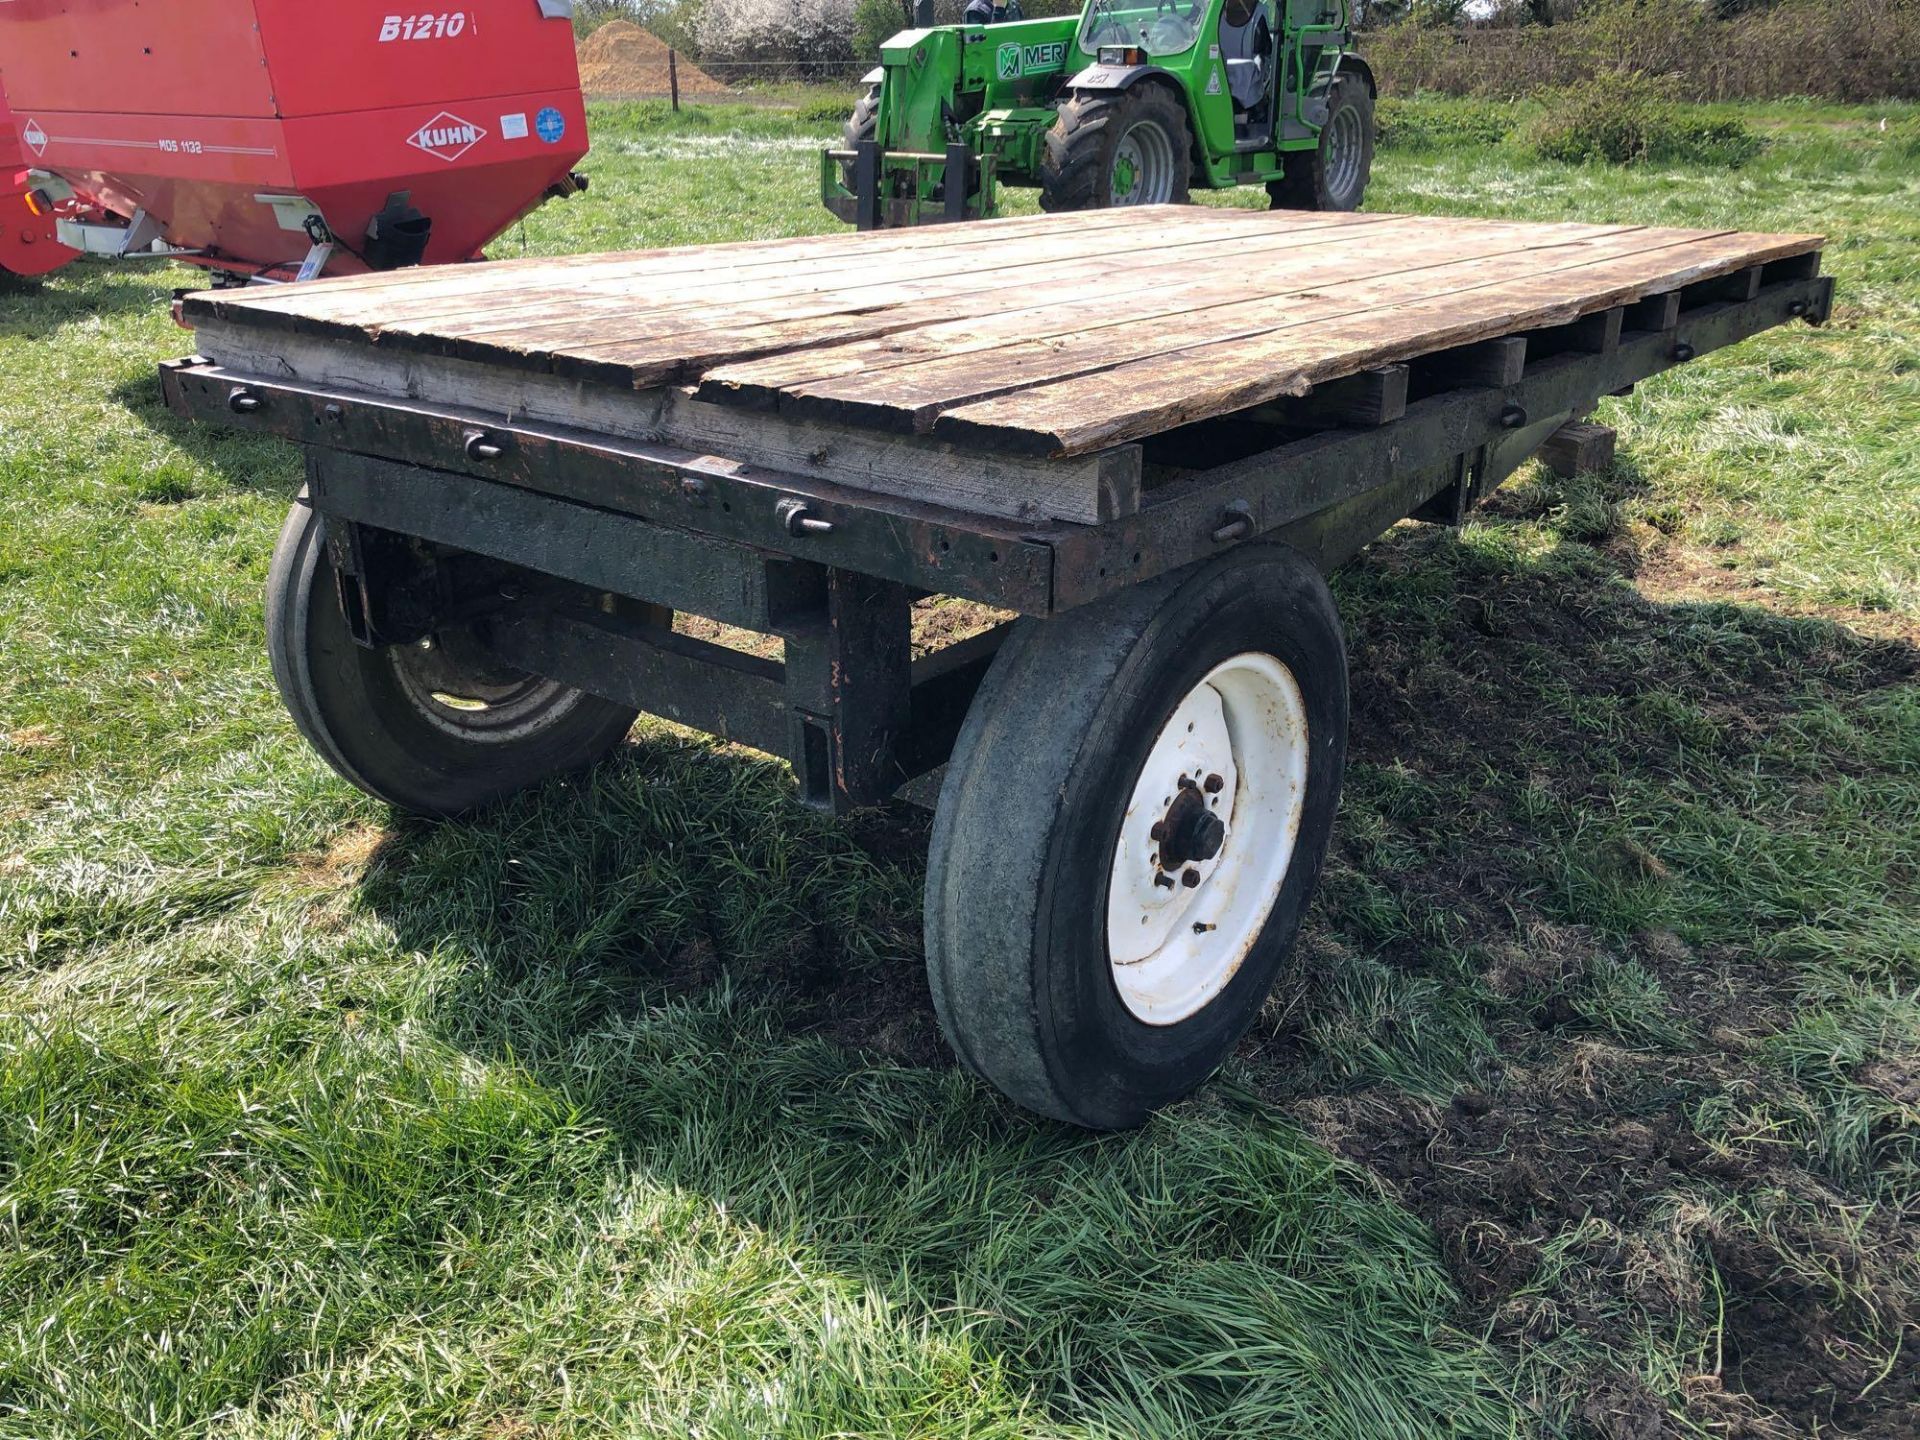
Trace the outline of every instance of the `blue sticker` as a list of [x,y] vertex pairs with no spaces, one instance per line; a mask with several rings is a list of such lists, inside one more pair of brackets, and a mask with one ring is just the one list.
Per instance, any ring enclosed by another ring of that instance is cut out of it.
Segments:
[[564,138],[566,131],[566,119],[558,109],[551,107],[541,109],[536,118],[535,125],[537,133],[542,141],[549,144],[556,144]]

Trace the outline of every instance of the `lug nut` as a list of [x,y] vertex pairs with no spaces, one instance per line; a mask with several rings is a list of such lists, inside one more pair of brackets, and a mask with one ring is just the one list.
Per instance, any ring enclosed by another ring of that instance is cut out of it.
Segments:
[[1164,821],[1154,823],[1149,832],[1150,838],[1156,842],[1164,842],[1166,835],[1166,827]]
[[1204,790],[1209,794],[1218,794],[1224,787],[1224,778],[1217,774],[1209,774],[1204,782]]
[[1199,870],[1190,868],[1184,872],[1181,878],[1184,886],[1189,889],[1197,887],[1203,882]]
[[1154,884],[1159,887],[1168,888],[1173,888],[1174,884],[1173,878],[1164,872],[1159,872],[1154,877]]

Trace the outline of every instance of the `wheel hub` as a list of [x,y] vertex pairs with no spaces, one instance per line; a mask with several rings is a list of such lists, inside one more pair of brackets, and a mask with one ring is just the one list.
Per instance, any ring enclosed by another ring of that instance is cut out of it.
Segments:
[[[1191,776],[1181,775],[1179,782],[1179,792],[1163,819],[1151,829],[1150,836],[1161,845],[1157,863],[1164,872],[1182,871],[1191,861],[1210,861],[1218,855],[1226,835],[1226,824],[1209,809],[1201,787]],[[1209,792],[1216,795],[1225,783],[1219,775],[1208,776]]]
[[1160,125],[1150,120],[1141,120],[1126,130],[1116,142],[1109,174],[1109,195],[1112,205],[1131,205],[1165,203],[1171,199],[1177,176],[1177,167],[1185,163],[1185,157],[1176,155],[1170,138]]

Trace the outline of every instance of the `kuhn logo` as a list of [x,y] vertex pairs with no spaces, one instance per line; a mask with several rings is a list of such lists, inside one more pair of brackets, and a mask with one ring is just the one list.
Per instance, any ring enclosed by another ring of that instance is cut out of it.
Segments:
[[49,142],[49,138],[36,120],[29,119],[22,133],[23,142],[38,156],[44,154]]
[[457,160],[487,136],[488,132],[482,127],[443,111],[410,136],[407,143],[428,154],[448,162]]

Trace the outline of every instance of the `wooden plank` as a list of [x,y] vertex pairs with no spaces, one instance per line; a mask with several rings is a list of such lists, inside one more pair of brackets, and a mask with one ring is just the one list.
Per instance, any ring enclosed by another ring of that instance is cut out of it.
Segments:
[[[938,227],[889,231],[865,237],[838,230],[817,234],[558,256],[531,256],[459,266],[423,267],[324,279],[293,287],[201,292],[191,302],[228,311],[241,309],[296,314],[323,311],[354,297],[382,295],[395,299],[437,291],[455,293],[565,281],[565,277],[607,273],[642,277],[709,268],[728,261],[758,258],[773,265],[800,255],[839,253],[899,253],[988,240],[999,244],[1059,226],[1060,216],[1008,217],[973,225],[966,234]],[[1160,207],[1154,215],[1168,225],[1180,224],[1183,217],[1170,212],[1190,207]],[[1095,226],[1126,223],[1135,217],[1106,211]]]
[[[543,324],[470,338],[430,326],[374,328],[304,319],[305,332],[362,340],[390,349],[449,356],[640,387],[671,383],[736,356],[887,333],[987,308],[1026,305],[1033,295],[1111,294],[1111,272],[1154,269],[1166,262],[1147,256],[1127,256],[1108,266],[1090,267],[1079,253],[1052,262],[1043,273],[1027,268],[1017,285],[976,264],[941,281],[906,285],[887,296],[871,288],[807,300],[705,301],[703,309],[677,318],[636,309],[631,297],[617,306],[622,323],[613,324],[573,313],[561,297],[541,306]],[[1214,263],[1220,256],[1253,255],[1318,241],[1319,230],[1275,234],[1269,229],[1252,237],[1197,228],[1190,251],[1181,249],[1189,264]],[[548,330],[593,341],[568,348],[538,343]],[[926,296],[946,297],[944,304],[906,306],[903,302]],[[250,324],[250,316],[235,315],[230,324]],[[554,312],[568,313],[567,321],[552,322]]]
[[1538,458],[1558,476],[1569,477],[1606,470],[1612,463],[1615,455],[1617,432],[1611,427],[1585,422],[1569,422],[1556,429],[1539,450]]
[[[1164,272],[1342,239],[1361,226],[1310,226],[1286,233],[1235,224],[1192,227],[1175,235],[1158,234],[1091,265],[1085,237],[1052,237],[1046,246],[1012,246],[996,258],[957,256],[908,268],[866,267],[854,272],[836,272],[835,283],[815,284],[808,278],[733,291],[703,283],[689,302],[636,307],[630,294],[578,302],[550,300],[529,314],[465,326],[432,322],[381,325],[382,339],[398,344],[404,334],[482,343],[503,349],[548,350],[560,354],[608,356],[609,349],[643,341],[655,355],[674,337],[723,328],[772,324],[826,314],[853,315],[945,296],[978,295],[1028,301],[1055,283],[1105,281],[1110,306],[1115,276],[1133,272]],[[1370,235],[1389,220],[1383,216],[1364,227]],[[688,298],[677,291],[666,298],[677,302]]]
[[[447,334],[477,335],[551,322],[556,306],[573,316],[634,316],[636,293],[644,296],[644,314],[738,302],[743,294],[760,303],[781,295],[822,293],[892,279],[925,280],[948,274],[984,273],[1085,254],[1096,231],[1049,234],[991,248],[958,245],[900,255],[844,254],[714,266],[659,275],[618,271],[581,278],[563,277],[538,285],[446,295],[437,292],[409,301],[330,307],[323,318],[333,323],[377,323],[381,329],[425,329]],[[1208,211],[1211,218],[1144,231],[1127,230],[1128,247],[1114,262],[1161,249],[1173,249],[1211,239],[1246,239],[1275,233],[1271,227],[1248,224],[1247,213]],[[1342,216],[1339,221],[1319,216],[1287,233],[1348,231],[1395,217]]]
[[1733,234],[1671,246],[1656,259],[1634,255],[1585,267],[1577,278],[1553,273],[1499,281],[1377,309],[1360,325],[1285,330],[1260,338],[1206,344],[1086,376],[1045,384],[957,408],[941,415],[932,432],[954,441],[1065,455],[1155,433],[1207,416],[1229,413],[1308,388],[1317,382],[1499,333],[1554,325],[1662,290],[1818,246],[1820,237]]
[[1660,332],[1672,329],[1678,322],[1682,298],[1681,291],[1676,290],[1649,296],[1626,307],[1623,329],[1630,332]]
[[1683,304],[1694,305],[1707,303],[1751,300],[1757,296],[1762,280],[1762,265],[1753,264],[1729,274],[1689,286]]
[[[1244,300],[1233,299],[1183,313],[1178,325],[1160,327],[1116,325],[1054,338],[941,357],[883,372],[791,387],[781,397],[782,407],[800,413],[865,425],[904,425],[926,431],[942,412],[997,395],[1015,395],[1029,387],[1103,372],[1221,342],[1250,342],[1286,333],[1353,335],[1348,319],[1391,307],[1509,282],[1514,276],[1561,272],[1653,248],[1672,248],[1674,232],[1629,230],[1602,237],[1528,244],[1517,233],[1508,250],[1466,259],[1444,258],[1429,247],[1406,269],[1384,276],[1312,285],[1313,260],[1300,261],[1276,283],[1277,293]],[[1281,393],[1305,394],[1310,380]]]
[[[961,228],[491,265],[190,300],[189,315],[207,321],[227,313],[229,361],[268,364],[291,331],[351,337],[347,350],[382,358],[360,384],[448,389],[469,380],[483,403],[565,424],[695,446],[714,433],[783,469],[974,508],[1018,518],[1107,518],[1131,503],[1126,452],[1068,475],[1044,465],[986,474],[923,440],[908,450],[875,429],[916,430],[957,446],[1074,457],[1443,350],[1545,330],[1540,343],[1616,344],[1612,324],[1661,324],[1677,300],[1624,315],[1617,307],[1672,293],[1695,301],[1762,284],[1762,267],[1806,266],[1820,239],[1384,216],[1302,217],[1206,207],[1167,207],[979,223]],[[1497,345],[1481,353],[1487,384],[1513,368],[1517,351]],[[728,421],[691,407],[716,399],[759,420]],[[698,401],[672,387],[697,380]],[[337,357],[327,356],[325,374],[342,379]]]
[[[1009,217],[971,223],[963,229],[931,227],[856,235],[841,229],[821,234],[562,256],[525,257],[467,266],[419,268],[326,279],[294,287],[202,292],[189,298],[189,312],[226,315],[241,311],[301,315],[326,312],[353,296],[384,296],[391,299],[431,292],[458,294],[551,283],[598,273],[628,275],[636,281],[684,271],[702,271],[739,256],[777,265],[797,256],[894,254],[959,246],[1000,245],[1033,235],[1075,229],[1082,233],[1143,223],[1177,226],[1204,221],[1222,212],[1210,207],[1164,206],[1083,214]],[[1258,212],[1230,212],[1251,217]]]
[[[1478,388],[1443,393],[1412,403],[1401,422],[1377,429],[1324,431],[1210,471],[1196,472],[1152,489],[1142,515],[1110,526],[1072,529],[1055,540],[1052,594],[1055,614],[1221,551],[1216,535],[1229,508],[1252,514],[1254,534],[1290,540],[1287,525],[1404,476],[1432,473],[1431,487],[1410,498],[1409,509],[1452,479],[1452,459],[1472,455],[1484,444],[1499,452],[1526,430],[1509,428],[1505,411],[1512,402],[1536,417],[1571,416],[1622,385],[1663,372],[1677,363],[1669,337],[1653,334],[1632,337],[1610,356],[1570,358],[1529,369],[1513,396]],[[1746,305],[1717,306],[1689,317],[1685,328],[1702,353],[1728,346],[1804,314],[1818,324],[1830,311],[1830,282],[1786,283]],[[1373,538],[1377,530],[1341,527],[1356,543]]]
[[198,351],[228,370],[269,380],[287,380],[379,398],[402,398],[455,408],[504,423],[524,419],[636,440],[655,439],[665,402],[662,392],[632,390],[464,361],[382,350],[357,340],[260,330],[239,320],[202,319],[195,335]]
[[[760,304],[739,302],[663,324],[628,315],[616,326],[580,319],[472,338],[435,332],[382,331],[375,343],[619,383],[623,378],[641,387],[694,379],[713,367],[741,358],[917,329],[932,321],[968,315],[1004,303],[1026,304],[1033,296],[1051,296],[1061,287],[1092,283],[1109,287],[1123,271],[1151,274],[1167,265],[1163,257],[1143,255],[1109,266],[1090,267],[1086,255],[1076,254],[1019,269],[1017,285],[999,273],[976,270],[924,281],[900,281],[808,297],[785,297]],[[1196,243],[1179,251],[1183,265],[1219,265],[1249,251],[1247,240],[1233,237]]]
[[1620,326],[1626,317],[1626,306],[1617,304],[1611,309],[1602,309],[1568,324],[1560,324],[1528,340],[1528,348],[1536,355],[1558,355],[1572,351],[1578,355],[1605,355],[1609,349],[1620,349]]
[[[1038,248],[1072,245],[1084,253],[1091,237],[1123,227],[1131,239],[1171,242],[1194,231],[1246,233],[1260,229],[1256,212],[1187,207],[1160,207],[1144,223],[1110,210],[1081,218],[1093,222],[1068,231],[1055,218],[987,244],[970,230],[930,228],[926,243],[910,247],[864,244],[856,236],[815,237],[803,248],[758,241],[747,247],[685,247],[644,258],[621,256],[502,262],[410,272],[423,278],[415,284],[355,290],[333,279],[266,292],[216,291],[189,299],[188,319],[205,312],[231,319],[244,311],[283,328],[381,324],[397,320],[478,314],[601,292],[621,299],[629,312],[651,308],[657,296],[678,288],[732,286],[748,292],[791,275],[865,269],[873,273],[912,267],[931,272],[1004,254],[1018,257]],[[1355,223],[1357,216],[1325,221],[1327,229]]]
[[1405,365],[1390,365],[1335,380],[1315,389],[1297,403],[1285,419],[1297,423],[1363,427],[1387,424],[1403,415],[1408,401],[1410,372]]
[[377,397],[401,397],[505,424],[527,421],[640,441],[659,442],[775,470],[1017,520],[1094,523],[1134,512],[1141,500],[1141,458],[1138,446],[1129,445],[1063,463],[960,449],[939,442],[814,423],[787,423],[773,416],[711,406],[675,390],[634,391],[463,361],[380,351],[361,344],[303,336],[259,333],[231,322],[204,322],[197,337],[202,353],[225,368],[242,374]]
[[[386,396],[371,400],[346,392],[253,380],[197,358],[162,366],[163,392],[175,413],[325,450],[383,457],[626,513],[798,558],[892,578],[930,593],[954,594],[1025,614],[1047,614],[1052,588],[1052,535],[1066,528],[998,518],[792,475],[657,442],[632,441],[534,424],[485,427],[501,445],[497,457],[471,453],[472,419],[454,407],[430,407]],[[784,509],[795,498],[832,529],[795,535]],[[261,401],[257,409],[232,412],[227,397],[242,383]]]
[[[1287,245],[1250,245],[1223,255],[1231,268],[1223,272],[1209,271],[1118,300],[1105,270],[1078,290],[1049,287],[1041,303],[988,315],[967,314],[951,321],[897,330],[884,337],[777,353],[767,357],[730,362],[705,371],[702,396],[729,403],[755,403],[818,384],[896,369],[922,361],[1004,349],[1009,345],[1122,326],[1139,327],[1154,319],[1189,316],[1196,311],[1292,294],[1331,271],[1341,282],[1405,269],[1408,252],[1431,262],[1431,243],[1420,238],[1414,221],[1397,217],[1398,225],[1363,231],[1360,256],[1334,255],[1325,247],[1356,239],[1351,233],[1308,234]],[[1571,240],[1637,232],[1643,227],[1509,226],[1490,232],[1488,242]],[[1401,242],[1411,237],[1417,243],[1403,248]],[[1212,258],[1197,251],[1193,259]]]
[[[373,329],[378,343],[453,355],[494,357],[499,350],[562,353],[586,362],[534,366],[611,379],[621,361],[672,360],[676,367],[652,366],[635,383],[664,383],[739,346],[755,351],[779,347],[781,331],[843,311],[868,311],[939,295],[1001,293],[1016,296],[1087,276],[1087,229],[1054,231],[1002,246],[983,264],[981,247],[917,258],[907,277],[869,264],[856,276],[863,284],[796,305],[791,296],[821,288],[805,276],[756,287],[730,287],[720,275],[690,270],[665,292],[651,275],[612,267],[609,282],[619,292],[596,302],[534,288],[488,286],[483,271],[500,267],[466,267],[455,280],[432,288],[436,297],[452,285],[487,302],[472,324],[455,323],[442,300],[423,301],[427,314],[416,322],[392,300],[381,296],[354,310],[331,305],[304,316],[299,327],[320,334],[342,327]],[[1397,223],[1429,236],[1433,221],[1387,216],[1314,217],[1311,225],[1278,229],[1260,212],[1203,209],[1201,219],[1168,226],[1167,217],[1194,213],[1177,208],[1140,213],[1158,218],[1126,227],[1126,243],[1100,265],[1101,271],[1174,269],[1155,249],[1213,246],[1181,257],[1195,267],[1212,256],[1247,265],[1255,252],[1313,241],[1310,232]],[[860,320],[858,329],[885,333],[904,328],[910,317],[887,314]],[[1469,221],[1481,243],[1521,227]],[[671,337],[708,331],[688,354]],[[808,344],[833,328],[815,323],[798,338]],[[1371,243],[1346,260],[1364,264],[1378,247]],[[693,307],[670,324],[662,323],[661,310],[682,308]],[[1605,227],[1568,226],[1565,233],[1590,234]],[[891,272],[898,290],[875,290]],[[640,355],[621,354],[638,342]],[[1015,277],[998,271],[1030,271]]]
[[1514,336],[1478,342],[1418,359],[1415,369],[1425,387],[1434,390],[1480,386],[1503,388],[1517,383],[1524,373],[1528,347],[1525,338]]

